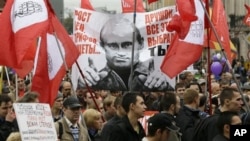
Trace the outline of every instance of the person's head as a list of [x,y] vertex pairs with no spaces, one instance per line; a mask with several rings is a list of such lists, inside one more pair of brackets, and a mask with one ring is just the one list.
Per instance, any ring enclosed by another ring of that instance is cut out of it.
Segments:
[[164,114],[160,113],[154,115],[148,119],[148,137],[153,138],[158,141],[168,141],[169,136],[170,132],[171,131],[175,131],[175,132],[179,130],[179,128],[174,125],[169,117]]
[[217,122],[217,126],[219,133],[223,135],[224,136],[229,139],[230,133],[230,125],[240,125],[242,124],[240,116],[236,113],[238,112],[226,111],[225,112],[221,112],[218,118]]
[[122,106],[127,114],[131,114],[135,116],[135,117],[139,119],[140,118],[144,116],[144,112],[145,112],[147,107],[146,106],[142,97],[142,96],[137,93],[129,92],[128,92],[123,96],[122,105]]
[[211,85],[211,89],[212,95],[219,95],[221,92],[220,84],[216,82],[212,82]]
[[77,123],[78,122],[81,111],[81,108],[82,106],[79,101],[77,97],[75,96],[71,96],[67,98],[66,98],[63,103],[63,107],[64,117],[65,115],[67,119],[73,124]]
[[65,98],[69,96],[71,96],[72,85],[71,84],[69,81],[62,81],[59,89],[63,95],[64,97]]
[[175,93],[171,92],[166,92],[163,96],[160,101],[160,109],[163,111],[167,111],[174,115],[178,113],[181,106],[180,103],[180,99]]
[[83,114],[84,119],[87,127],[89,129],[100,130],[102,127],[102,122],[103,124],[101,113],[98,111],[94,109],[86,109]]
[[122,102],[123,96],[120,96],[116,97],[116,98],[114,102],[114,106],[116,109],[116,114],[121,117],[126,115],[126,113],[123,107],[122,106]]
[[190,82],[186,87],[186,88],[190,88],[195,90],[199,93],[203,92],[202,91],[201,86],[200,87],[199,83],[195,82]]
[[184,87],[186,87],[184,83],[177,83],[175,86],[175,91],[178,96],[182,99],[183,99],[183,96],[186,88]]
[[220,95],[219,96],[221,107],[224,109],[222,110],[230,111],[239,112],[241,110],[243,103],[242,98],[238,90],[233,88],[224,88]]
[[18,76],[16,81],[16,77],[17,76],[13,75],[12,80],[13,85],[16,84],[17,81],[17,84],[18,90],[24,91],[26,89],[25,80],[24,78],[19,77]]
[[193,82],[194,76],[192,73],[193,72],[187,71],[183,73],[185,74],[185,76],[186,80],[185,78],[186,82],[190,83],[192,80]]
[[190,88],[187,88],[185,91],[184,95],[184,99],[183,100],[185,105],[193,105],[193,108],[198,108],[200,99],[199,94],[200,93],[196,92],[198,91]]
[[224,80],[222,80],[219,82],[221,91],[226,87],[230,87],[230,81],[226,80],[222,79]]
[[132,63],[131,56],[132,47],[133,43],[133,39],[132,36],[135,28],[135,34],[134,54],[134,59],[133,63],[136,64],[139,60],[139,52],[143,47],[143,39],[137,27],[135,27],[131,20],[128,20],[127,18],[119,16],[115,16],[107,21],[103,26],[101,30],[100,37],[100,43],[106,53],[107,64],[113,69],[119,70],[124,69],[130,69]]
[[84,96],[84,101],[85,101],[87,105],[87,109],[90,105],[93,105],[94,104],[94,100],[99,103],[103,101],[101,97],[102,96],[100,96],[97,94],[93,92],[86,91],[85,95]]
[[58,93],[54,101],[52,108],[57,110],[61,110],[63,106],[63,94],[59,92]]
[[116,112],[116,108],[114,106],[114,102],[116,98],[117,97],[115,97],[111,95],[108,96],[104,99],[103,104],[105,112],[106,113],[111,116],[114,116]]
[[40,97],[39,93],[33,91],[25,93],[23,97],[22,97],[16,102],[21,103],[39,103],[39,95]]
[[0,97],[0,118],[6,119],[5,118],[8,113],[8,111],[12,109],[12,102],[11,98],[7,95],[5,95],[1,94]]

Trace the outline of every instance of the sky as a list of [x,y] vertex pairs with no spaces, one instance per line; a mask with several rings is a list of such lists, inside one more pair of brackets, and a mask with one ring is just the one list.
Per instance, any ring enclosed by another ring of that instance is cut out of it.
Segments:
[[[90,0],[91,3],[93,7],[107,7],[108,10],[116,10],[117,12],[121,11],[121,2],[118,0]],[[76,8],[81,6],[80,5],[81,0],[64,0],[64,7],[67,9],[69,9],[73,11],[75,7]]]

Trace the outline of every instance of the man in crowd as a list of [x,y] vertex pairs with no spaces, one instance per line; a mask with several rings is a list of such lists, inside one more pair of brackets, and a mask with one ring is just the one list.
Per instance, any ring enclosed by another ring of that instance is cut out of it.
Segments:
[[170,139],[170,132],[177,132],[179,128],[175,126],[169,118],[169,117],[164,114],[160,114],[162,113],[158,114],[157,114],[149,118],[148,123],[148,133],[147,137],[144,137],[142,141],[174,141]]
[[200,100],[199,94],[196,90],[189,88],[185,90],[184,97],[184,106],[180,109],[179,113],[176,118],[176,122],[178,127],[180,127],[180,131],[182,134],[182,141],[193,141],[192,138],[193,132],[195,128],[194,126],[200,121],[200,117],[199,115],[200,111],[198,109],[199,104]]
[[219,115],[221,112],[230,111],[239,113],[242,107],[243,103],[242,98],[238,90],[233,88],[227,87],[225,88],[224,88],[219,96],[220,103],[220,107],[214,113],[214,115],[207,118],[206,118],[198,124],[196,125],[194,135],[193,141],[212,141],[213,139],[219,132],[215,127],[217,126],[217,122]]
[[87,141],[88,139],[88,133],[86,129],[86,128],[83,127],[82,124],[78,123],[81,112],[81,106],[82,106],[76,96],[71,96],[67,98],[66,98],[64,102],[63,103],[63,107],[64,117],[55,123],[56,131],[57,131],[58,139],[62,140],[79,141]]
[[[172,123],[175,125],[176,125],[176,120],[175,118],[177,114],[178,114],[181,107],[180,102],[180,98],[174,93],[170,92],[166,92],[161,99],[160,104],[161,113],[165,114],[171,122]],[[170,131],[169,136],[169,140],[172,141],[181,141],[181,133],[180,133],[177,131],[174,132]]]
[[142,97],[138,94],[136,93],[128,92],[128,93],[124,95],[122,102],[122,106],[127,114],[127,115],[123,117],[120,123],[113,127],[112,131],[111,132],[109,140],[108,138],[107,140],[110,141],[141,141],[144,136],[145,138],[145,132],[142,126],[138,120],[138,119],[143,117],[146,109],[147,108]]
[[237,112],[225,111],[226,112],[221,112],[219,115],[217,122],[218,133],[213,139],[213,141],[229,141],[230,139],[230,125],[240,125],[242,124],[241,119]]

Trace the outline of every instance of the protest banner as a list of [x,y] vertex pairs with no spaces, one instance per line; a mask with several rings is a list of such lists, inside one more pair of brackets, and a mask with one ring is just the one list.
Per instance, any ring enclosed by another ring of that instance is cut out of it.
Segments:
[[[173,90],[175,83],[175,78],[171,79],[161,72],[160,68],[163,58],[172,39],[174,32],[167,32],[167,25],[175,11],[175,6],[170,6],[154,11],[142,13],[136,13],[136,19],[135,26],[133,21],[134,13],[111,14],[107,13],[102,13],[85,9],[75,9],[74,16],[73,40],[75,43],[81,54],[77,60],[83,73],[84,74],[88,84],[94,89],[122,90],[143,91],[160,91]],[[80,84],[84,86],[82,78],[76,65],[73,65],[72,70],[72,82],[75,90]],[[133,64],[131,60],[132,47],[134,47],[134,56]],[[133,66],[133,75],[131,78],[131,68]],[[133,41],[133,33],[135,33],[135,37]]]
[[15,103],[13,104],[19,128],[22,140],[23,141],[56,141],[57,139],[57,135],[52,117],[51,110],[48,104],[34,103]]

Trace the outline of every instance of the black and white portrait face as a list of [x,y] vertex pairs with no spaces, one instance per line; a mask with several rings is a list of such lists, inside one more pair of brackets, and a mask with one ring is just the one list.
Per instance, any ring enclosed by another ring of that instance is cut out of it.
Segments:
[[[113,19],[106,23],[102,31],[103,46],[106,54],[107,64],[108,62],[109,67],[120,70],[121,69],[128,69],[131,67],[132,61],[132,55],[131,57],[133,42],[133,26],[131,22],[129,20],[125,19],[119,20]],[[134,64],[138,62],[139,60],[139,52],[142,47],[142,43],[140,44],[136,38],[134,46]]]

